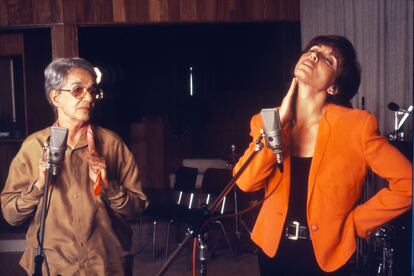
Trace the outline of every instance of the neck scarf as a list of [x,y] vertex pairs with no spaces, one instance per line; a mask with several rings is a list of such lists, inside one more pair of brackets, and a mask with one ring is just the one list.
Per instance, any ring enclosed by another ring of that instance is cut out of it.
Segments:
[[[94,134],[91,125],[89,124],[87,128],[87,141],[89,154],[97,154],[95,143]],[[95,197],[99,196],[101,192],[102,180],[100,171],[98,171],[96,181],[95,181],[93,189],[94,189],[94,193]]]

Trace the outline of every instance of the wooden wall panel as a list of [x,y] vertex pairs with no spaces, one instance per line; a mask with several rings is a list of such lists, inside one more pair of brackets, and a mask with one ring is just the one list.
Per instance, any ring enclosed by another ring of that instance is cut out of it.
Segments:
[[197,9],[196,7],[197,3],[196,1],[188,0],[179,0],[180,14],[180,21],[197,21]]
[[52,26],[51,30],[52,50],[52,58],[55,59],[61,57],[69,57],[78,56],[78,51],[77,30],[77,26],[73,24],[67,24],[63,25],[56,25]]
[[34,20],[33,19],[33,12],[32,1],[18,0],[8,0],[7,2],[8,20],[8,25],[22,25],[33,24]]
[[113,22],[116,23],[124,23],[126,22],[125,5],[125,0],[112,0],[113,16]]
[[60,23],[81,24],[99,24],[122,23],[137,24],[159,23],[200,22],[237,22],[260,21],[299,21],[299,0],[171,0],[1,0],[0,5],[0,26],[19,26],[40,24],[44,25]]
[[217,10],[217,4],[218,0],[212,0],[208,2],[204,1],[201,1],[197,2],[197,10],[198,20],[202,21],[203,22],[212,22],[216,20]]
[[24,39],[22,34],[0,34],[0,55],[5,56],[19,55],[23,55],[24,51]]
[[8,17],[7,2],[4,1],[0,1],[0,26],[7,26],[8,24]]
[[33,23],[36,24],[46,24],[52,22],[51,4],[51,0],[32,0],[33,16]]

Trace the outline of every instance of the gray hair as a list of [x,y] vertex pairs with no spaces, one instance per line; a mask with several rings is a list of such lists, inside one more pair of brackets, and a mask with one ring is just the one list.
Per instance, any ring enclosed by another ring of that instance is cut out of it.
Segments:
[[50,90],[58,90],[62,88],[65,84],[67,75],[69,71],[74,68],[81,68],[89,72],[92,76],[95,81],[97,76],[93,66],[87,61],[81,58],[77,57],[70,58],[59,58],[51,62],[46,68],[44,72],[45,78],[45,89],[46,97],[48,101],[54,109],[54,106],[50,98]]

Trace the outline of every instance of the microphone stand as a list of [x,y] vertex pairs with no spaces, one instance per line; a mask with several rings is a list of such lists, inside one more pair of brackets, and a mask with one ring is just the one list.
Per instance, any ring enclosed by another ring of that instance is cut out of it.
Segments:
[[205,210],[206,220],[203,222],[198,230],[193,229],[190,227],[188,234],[177,248],[164,263],[157,275],[161,276],[164,274],[184,248],[188,241],[193,238],[197,235],[197,240],[199,251],[200,275],[205,276],[207,275],[207,247],[205,241],[204,229],[208,221],[211,214],[218,209],[223,199],[231,190],[235,185],[237,180],[245,170],[250,163],[256,155],[263,147],[262,141],[264,137],[264,132],[258,137],[255,143],[255,148],[254,150],[243,164],[238,171],[212,204],[208,207],[203,210]]
[[49,194],[49,184],[54,184],[50,182],[53,179],[51,171],[51,160],[49,156],[46,162],[46,173],[45,184],[43,190],[44,191],[43,196],[43,201],[42,205],[40,221],[39,232],[37,236],[38,243],[37,254],[34,259],[35,266],[33,276],[42,276],[42,264],[44,260],[44,249],[43,251],[44,239],[45,225],[47,214],[47,209]]

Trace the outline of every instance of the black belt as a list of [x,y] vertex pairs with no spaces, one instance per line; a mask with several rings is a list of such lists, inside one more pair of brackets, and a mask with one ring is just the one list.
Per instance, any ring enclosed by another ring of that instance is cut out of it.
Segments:
[[308,228],[306,224],[302,225],[299,222],[295,221],[290,221],[292,222],[287,222],[285,228],[285,237],[290,240],[307,239],[311,239]]

